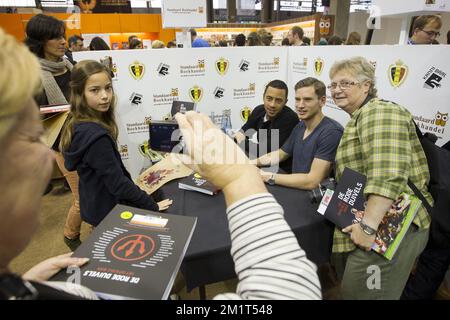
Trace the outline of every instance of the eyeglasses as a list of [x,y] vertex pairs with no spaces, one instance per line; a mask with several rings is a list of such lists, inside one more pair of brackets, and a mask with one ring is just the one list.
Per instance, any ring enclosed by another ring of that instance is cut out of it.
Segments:
[[346,90],[350,88],[350,87],[354,85],[358,85],[359,83],[360,82],[348,81],[343,80],[343,81],[338,82],[340,83],[333,82],[328,86],[327,87],[329,90],[334,91],[335,91],[338,85],[341,90]]
[[435,36],[433,37],[438,37],[440,36],[440,32],[431,31],[427,31],[422,29],[420,30],[422,31],[428,35],[430,37]]

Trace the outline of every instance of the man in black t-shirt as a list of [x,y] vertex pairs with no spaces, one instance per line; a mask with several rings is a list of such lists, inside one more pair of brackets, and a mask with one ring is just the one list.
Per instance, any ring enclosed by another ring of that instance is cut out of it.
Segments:
[[[277,149],[282,146],[290,135],[294,127],[298,124],[299,120],[298,115],[290,108],[286,106],[288,91],[287,85],[282,80],[273,80],[267,84],[263,96],[264,104],[256,107],[249,116],[248,120],[234,136],[235,141],[239,144],[243,143],[247,139],[252,137],[255,132],[257,132],[258,146],[256,154],[253,149],[248,151],[248,145],[245,150],[253,156],[260,156]],[[290,172],[291,168],[291,161],[279,165],[285,172]]]

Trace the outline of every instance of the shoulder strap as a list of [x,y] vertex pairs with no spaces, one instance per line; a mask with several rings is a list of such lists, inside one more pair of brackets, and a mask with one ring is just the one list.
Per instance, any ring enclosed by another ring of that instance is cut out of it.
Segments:
[[[429,214],[431,215],[432,211],[432,208],[428,201],[427,201],[423,195],[413,182],[409,179],[408,180],[408,185],[413,191],[415,195],[419,198]],[[417,135],[420,141],[425,138],[423,133],[422,133],[420,129],[417,125],[415,121],[414,120],[412,121],[415,127]]]
[[409,179],[408,180],[408,186],[412,189],[414,193],[422,202],[427,211],[431,216],[432,213],[432,208],[430,204],[423,195],[413,182]]

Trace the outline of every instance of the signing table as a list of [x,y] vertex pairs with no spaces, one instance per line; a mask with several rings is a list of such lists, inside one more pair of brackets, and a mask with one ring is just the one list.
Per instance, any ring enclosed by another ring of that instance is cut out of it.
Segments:
[[[231,243],[226,214],[226,207],[224,197],[222,192],[214,196],[211,196],[197,192],[178,189],[178,180],[165,184],[160,190],[163,197],[172,199],[173,203],[166,213],[194,216],[198,217],[197,225],[182,264],[181,269],[186,282],[188,292],[196,287],[200,288],[201,299],[205,297],[204,285],[235,278],[234,265],[230,252]],[[267,186],[269,192],[273,194],[284,210],[286,219],[296,236],[300,245],[305,251],[309,259],[319,265],[329,261],[331,250],[333,226],[316,212],[316,205],[312,204],[309,197],[309,192],[280,186]]]

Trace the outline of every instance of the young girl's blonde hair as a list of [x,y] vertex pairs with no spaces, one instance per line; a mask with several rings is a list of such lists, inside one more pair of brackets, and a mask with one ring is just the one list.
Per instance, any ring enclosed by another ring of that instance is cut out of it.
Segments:
[[118,133],[118,129],[115,118],[115,114],[116,96],[113,94],[110,107],[107,112],[100,112],[89,107],[87,104],[84,94],[86,83],[90,76],[102,72],[106,74],[111,82],[110,71],[102,64],[93,60],[85,60],[76,64],[72,71],[70,84],[71,94],[70,102],[71,108],[69,116],[61,136],[60,145],[60,151],[67,151],[72,141],[73,132],[75,124],[82,122],[94,122],[104,127],[110,134],[113,139],[117,142]]

